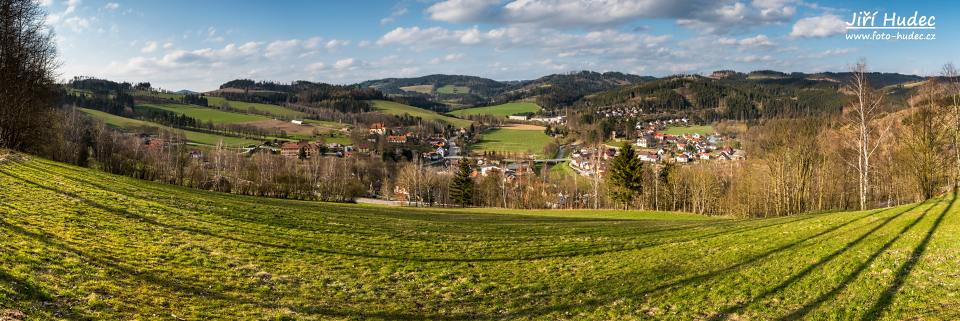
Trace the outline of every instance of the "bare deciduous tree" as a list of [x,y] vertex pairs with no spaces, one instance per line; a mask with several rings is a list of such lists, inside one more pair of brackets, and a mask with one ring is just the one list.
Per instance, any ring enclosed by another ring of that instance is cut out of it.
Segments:
[[953,177],[953,182],[954,188],[960,186],[960,72],[952,63],[948,63],[943,66],[941,74],[946,80],[947,95],[951,98],[952,104],[952,117],[954,122],[952,139],[955,155],[955,169]]
[[861,211],[867,209],[867,202],[870,196],[871,182],[870,178],[871,168],[871,159],[882,141],[887,131],[875,127],[874,121],[880,117],[884,94],[872,87],[868,78],[868,69],[865,60],[861,59],[858,63],[851,68],[851,78],[845,89],[854,96],[848,107],[848,121],[854,132],[853,147],[856,151],[856,164],[852,164],[858,175],[858,187],[859,203]]
[[43,138],[42,131],[46,129],[44,113],[50,110],[53,104],[54,71],[57,67],[55,42],[52,33],[44,24],[46,15],[36,0],[0,0],[0,147],[16,149],[27,149],[37,145],[33,143]]

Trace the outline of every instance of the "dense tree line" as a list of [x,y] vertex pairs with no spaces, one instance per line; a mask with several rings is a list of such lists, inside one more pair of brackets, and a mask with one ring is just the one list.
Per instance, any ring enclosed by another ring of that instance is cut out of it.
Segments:
[[46,118],[55,101],[55,86],[56,48],[53,34],[44,24],[47,17],[37,2],[29,0],[0,0],[0,148],[32,150],[45,138],[50,120]]

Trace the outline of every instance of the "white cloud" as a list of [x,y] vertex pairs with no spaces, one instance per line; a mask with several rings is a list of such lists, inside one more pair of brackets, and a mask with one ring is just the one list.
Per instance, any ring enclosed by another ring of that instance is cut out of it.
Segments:
[[40,4],[40,5],[45,7],[49,7],[53,4],[53,0],[39,0],[36,2]]
[[118,3],[112,2],[108,2],[103,8],[108,11],[114,11],[118,9],[119,9],[120,5]]
[[390,24],[396,21],[396,18],[404,15],[408,13],[408,9],[405,7],[398,7],[393,10],[393,11],[390,16],[381,19],[380,22],[381,25],[385,25]]
[[346,40],[342,40],[332,39],[327,42],[324,46],[327,50],[334,50],[341,47],[350,45],[350,41]]
[[447,0],[432,5],[426,10],[432,19],[437,20],[451,22],[467,22],[484,21],[490,18],[490,16],[495,14],[495,7],[500,4],[500,0]]
[[159,47],[158,43],[155,41],[148,41],[146,45],[140,51],[143,53],[151,53],[156,51]]
[[792,37],[799,38],[821,38],[843,33],[846,31],[846,23],[839,17],[835,15],[829,14],[821,16],[805,18],[798,20],[794,25],[790,34]]
[[68,0],[67,3],[67,7],[63,14],[61,15],[65,16],[75,12],[77,8],[81,4],[81,0]]
[[309,49],[313,49],[317,48],[323,44],[323,38],[321,37],[313,37],[304,41],[304,47],[305,47]]
[[737,29],[742,29],[757,25],[787,22],[796,12],[796,8],[793,4],[794,0],[755,0],[749,5],[736,1],[721,1],[699,0],[682,1],[670,0],[512,0],[505,3],[499,0],[447,0],[431,5],[427,10],[429,17],[434,20],[458,23],[486,23],[529,24],[549,27],[566,28],[582,28],[610,27],[644,18],[661,19],[677,19],[678,24],[709,33],[726,32]]
[[772,56],[768,55],[761,56],[755,55],[749,55],[745,56],[740,56],[735,58],[734,60],[738,62],[750,63],[771,61],[773,60]]
[[326,70],[326,65],[322,62],[316,62],[318,63],[313,63],[307,66],[307,71],[314,73]]
[[288,40],[280,40],[272,42],[267,45],[265,57],[275,57],[289,55],[295,52],[297,48],[299,48],[301,44],[301,41],[296,39],[292,39]]
[[333,67],[338,70],[342,70],[354,67],[355,63],[356,65],[356,60],[353,58],[347,58],[345,59],[341,59],[336,61]]
[[461,53],[457,53],[453,54],[449,54],[442,57],[438,57],[431,59],[430,63],[433,64],[439,64],[445,62],[456,62],[462,60],[465,56],[465,54]]
[[71,16],[67,18],[62,20],[62,25],[67,28],[75,32],[82,32],[90,28],[95,18],[88,18],[76,16]]
[[762,47],[773,46],[774,44],[767,36],[762,34],[758,34],[757,36],[740,39],[731,38],[727,37],[722,37],[717,39],[717,43],[723,45],[736,45],[748,47]]
[[168,49],[172,48],[174,44],[171,42],[167,42],[165,43],[164,43],[162,47],[164,48],[162,49]]

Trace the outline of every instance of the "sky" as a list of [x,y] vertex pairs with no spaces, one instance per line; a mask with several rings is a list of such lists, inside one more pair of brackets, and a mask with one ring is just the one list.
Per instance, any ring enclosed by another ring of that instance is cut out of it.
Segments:
[[[745,72],[768,69],[789,72],[845,71],[860,58],[865,58],[873,71],[936,75],[944,63],[960,61],[960,1],[680,0],[555,0],[265,1],[173,0],[155,1],[95,0],[37,0],[48,12],[47,22],[57,37],[61,79],[84,76],[131,82],[149,81],[156,87],[171,90],[209,91],[230,80],[241,78],[286,82],[301,80],[342,84],[389,77],[412,77],[439,73],[475,75],[500,80],[522,80],[579,70],[616,71],[641,75],[705,74],[725,68]],[[855,12],[879,12],[874,25],[881,27],[883,15],[935,17],[933,29],[846,29]],[[936,39],[912,40],[848,40],[849,34],[869,34],[874,32],[934,34]]]

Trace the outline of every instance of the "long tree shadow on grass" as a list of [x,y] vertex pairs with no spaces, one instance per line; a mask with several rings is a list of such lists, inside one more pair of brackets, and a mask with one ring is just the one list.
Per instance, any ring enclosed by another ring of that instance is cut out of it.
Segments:
[[591,248],[587,248],[566,252],[518,257],[456,258],[424,258],[395,256],[366,253],[355,253],[337,250],[282,244],[277,244],[254,240],[249,240],[220,234],[197,228],[164,223],[152,218],[133,213],[123,208],[118,208],[105,205],[75,193],[50,187],[12,173],[0,169],[0,173],[42,189],[63,195],[80,201],[87,205],[101,210],[162,228],[227,240],[251,245],[303,252],[371,258],[405,261],[432,262],[488,262],[534,260],[553,258],[562,258],[589,255],[596,255],[617,252],[637,250],[667,244],[685,242],[762,228],[815,218],[813,215],[758,227],[743,227],[733,230],[723,231],[676,240],[667,240],[640,245],[627,248],[596,250]]
[[[727,274],[752,265],[774,255],[794,248],[806,242],[831,233],[861,220],[893,209],[867,212],[842,223],[833,226],[813,234],[754,255],[739,262],[720,269],[692,276],[669,282],[651,288],[629,293],[633,297],[645,297],[652,294],[674,288],[702,282]],[[584,308],[597,307],[607,303],[598,299],[584,300],[576,304],[564,304],[545,307],[539,307],[522,309],[515,312],[510,316],[534,316],[577,308]],[[893,216],[898,216],[910,211],[922,204],[915,204]]]
[[[6,298],[16,302],[20,302],[34,308],[44,310],[49,314],[74,320],[92,320],[92,317],[86,315],[76,310],[74,306],[48,294],[43,288],[25,279],[19,278],[3,270],[0,270],[0,283],[8,284],[14,292],[11,297]],[[28,309],[24,309],[27,311],[20,311],[28,314],[32,312]],[[37,320],[42,316],[36,315]],[[4,308],[12,308],[12,306]]]
[[943,211],[942,211],[925,236],[913,251],[897,273],[894,280],[882,294],[880,298],[875,303],[863,316],[863,320],[869,320],[881,318],[883,312],[892,304],[895,296],[903,286],[907,278],[911,273],[926,250],[929,243],[941,224],[947,214],[953,207],[956,204],[957,190],[955,189],[952,196],[950,205]]
[[[740,312],[750,305],[766,297],[784,290],[789,286],[804,278],[818,268],[835,259],[852,248],[864,241],[866,238],[875,233],[896,219],[918,207],[924,203],[919,203],[885,219],[882,223],[872,228],[855,239],[845,244],[840,248],[803,269],[798,273],[785,280],[776,286],[767,290],[747,301],[729,306],[723,309],[709,318],[708,320],[720,320],[725,319],[731,314]],[[938,204],[936,203],[929,206],[932,207]]]
[[[928,208],[912,222],[899,231],[896,235],[885,243],[879,248],[865,261],[856,267],[853,272],[848,275],[839,284],[807,304],[785,316],[781,317],[780,320],[793,320],[802,319],[820,305],[833,298],[841,292],[869,268],[878,257],[885,252],[905,234],[909,232],[912,228],[922,221],[934,207],[943,202],[938,202]],[[953,205],[952,201],[949,206],[941,213],[941,217]]]

